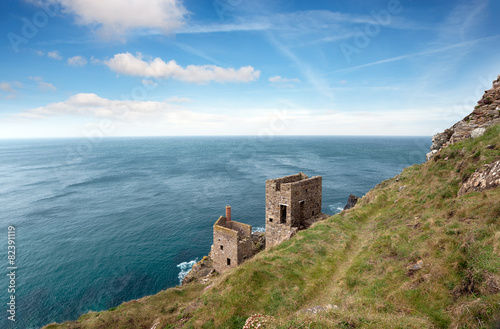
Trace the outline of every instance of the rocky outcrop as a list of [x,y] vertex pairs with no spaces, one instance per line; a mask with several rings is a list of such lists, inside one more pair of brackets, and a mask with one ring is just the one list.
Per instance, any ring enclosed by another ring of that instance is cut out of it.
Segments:
[[500,186],[500,160],[486,165],[472,174],[463,184],[458,193],[459,196],[471,191],[481,191],[499,186]]
[[346,205],[343,210],[347,210],[353,208],[357,203],[359,199],[359,198],[355,196],[352,194],[350,194]]
[[265,244],[266,239],[265,236],[265,232],[253,232],[251,235],[252,243],[252,247],[253,255],[254,255],[261,251],[265,249]]
[[462,140],[468,138],[475,138],[481,136],[488,127],[495,124],[500,123],[500,74],[493,83],[493,87],[485,92],[481,100],[479,100],[477,105],[470,115],[467,116],[448,129],[441,133],[436,134],[432,138],[431,152],[427,153],[427,160],[431,159],[442,148],[448,145]]
[[214,268],[212,259],[208,256],[204,256],[202,260],[201,260],[193,266],[191,270],[184,278],[181,285],[185,285],[193,281],[203,282],[201,281],[208,281],[208,278],[216,273]]

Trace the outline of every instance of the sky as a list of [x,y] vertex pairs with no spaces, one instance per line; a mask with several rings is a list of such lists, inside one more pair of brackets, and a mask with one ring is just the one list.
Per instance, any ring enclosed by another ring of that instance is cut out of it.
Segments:
[[236,135],[412,135],[429,136],[445,129],[467,115],[500,72],[500,31],[498,27],[500,0],[337,0],[183,0],[2,0],[0,4],[0,139],[27,138],[133,136]]

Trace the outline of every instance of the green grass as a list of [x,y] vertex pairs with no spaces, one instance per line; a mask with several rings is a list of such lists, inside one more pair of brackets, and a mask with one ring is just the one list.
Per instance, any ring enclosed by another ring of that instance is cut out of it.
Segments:
[[[479,138],[454,144],[443,150],[427,163],[406,168],[396,179],[385,180],[364,196],[356,207],[316,224],[273,249],[261,253],[241,266],[213,279],[211,289],[204,290],[209,285],[195,284],[168,289],[152,296],[125,303],[113,310],[83,315],[78,321],[49,326],[45,328],[150,328],[158,321],[161,328],[241,328],[249,316],[258,313],[272,316],[276,319],[265,328],[481,328],[500,323],[500,188],[457,196],[462,181],[483,165],[500,159],[500,126],[496,125]],[[338,305],[335,309],[314,315],[298,311],[309,307],[328,304]],[[412,272],[408,267],[420,260],[424,261],[422,269]],[[486,145],[497,145],[495,149],[486,149]],[[399,186],[408,186],[399,192]]]

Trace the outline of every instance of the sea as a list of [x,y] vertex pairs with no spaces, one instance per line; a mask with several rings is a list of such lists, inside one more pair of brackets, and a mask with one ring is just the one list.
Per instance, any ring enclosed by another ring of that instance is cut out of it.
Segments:
[[[210,251],[213,223],[224,213],[226,204],[232,206],[232,219],[252,225],[254,230],[265,230],[265,180],[303,172],[310,177],[319,175],[323,177],[323,196],[322,211],[327,214],[337,214],[345,205],[350,193],[361,197],[377,184],[398,174],[404,168],[424,161],[430,145],[431,137],[398,137],[296,136],[266,137],[186,137],[0,140],[0,229],[1,241],[0,328],[39,328],[50,323],[73,320],[90,311],[100,311],[178,285],[194,263]],[[15,258],[9,261],[8,236],[15,242]],[[15,322],[8,319],[11,297],[15,300]],[[6,276],[14,270],[14,278]]]

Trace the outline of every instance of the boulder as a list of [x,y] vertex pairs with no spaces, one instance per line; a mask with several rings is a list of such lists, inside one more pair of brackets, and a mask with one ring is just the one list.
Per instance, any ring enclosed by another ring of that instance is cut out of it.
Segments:
[[482,136],[485,132],[486,129],[484,128],[477,128],[473,130],[472,130],[470,134],[470,137],[474,139],[475,138]]
[[359,199],[359,198],[355,196],[352,194],[350,194],[346,205],[343,210],[347,210],[353,208],[357,203]]
[[424,261],[420,260],[418,262],[410,266],[409,269],[411,271],[416,271],[420,270],[423,266],[423,262]]

